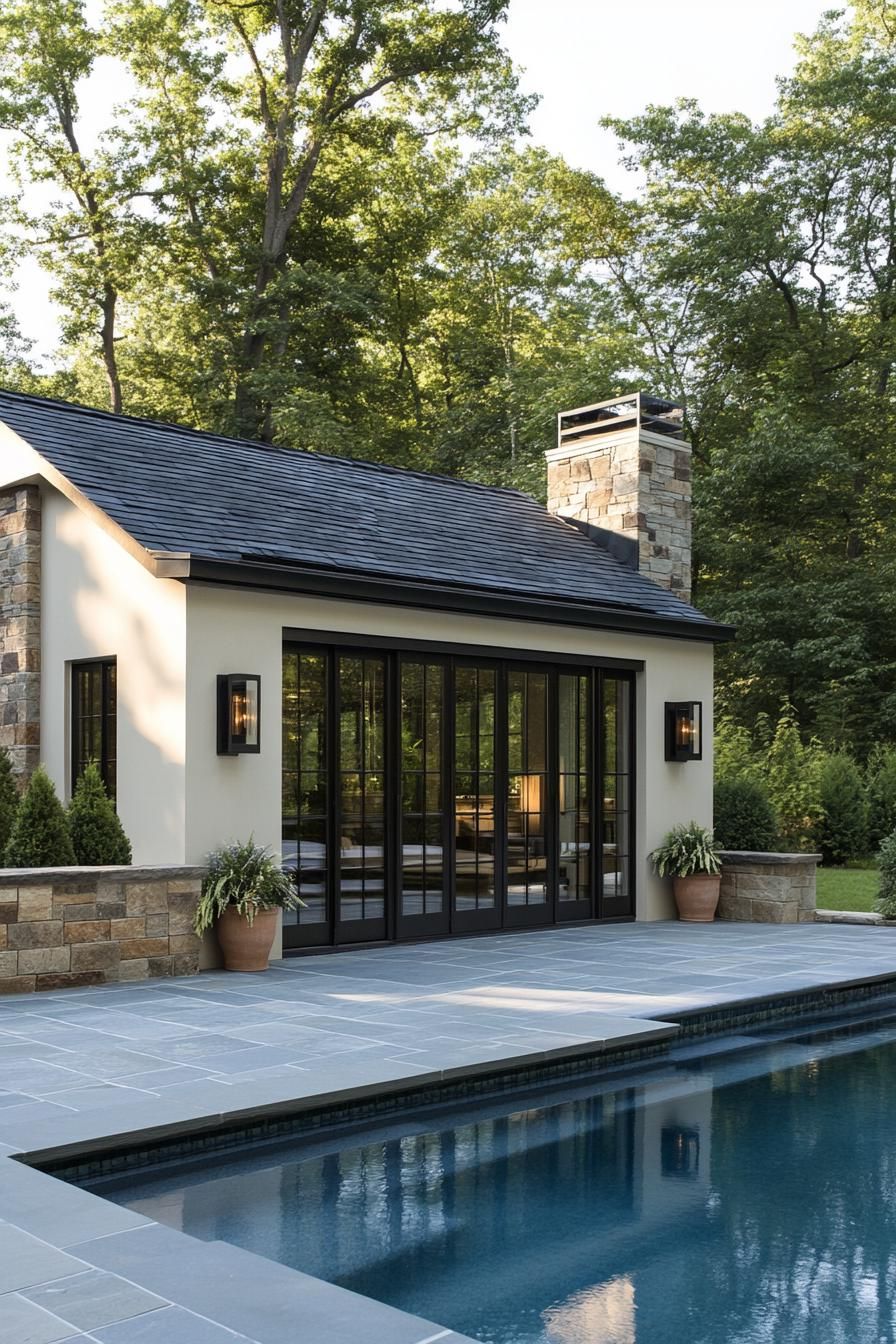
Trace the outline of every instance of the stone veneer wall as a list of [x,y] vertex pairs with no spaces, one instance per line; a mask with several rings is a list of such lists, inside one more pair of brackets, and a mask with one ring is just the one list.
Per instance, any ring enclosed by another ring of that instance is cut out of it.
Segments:
[[821,858],[821,854],[785,854],[727,851],[722,854],[723,863],[718,917],[722,920],[783,923],[814,922],[816,907],[816,868]]
[[196,867],[135,868],[131,867],[16,869],[0,870],[0,995],[196,973],[199,966],[200,940],[191,929],[204,869]]
[[688,444],[634,431],[575,442],[548,452],[548,509],[557,515],[616,532],[638,543],[639,572],[688,601],[691,593],[691,450]]
[[0,494],[0,745],[8,748],[16,775],[27,780],[39,762],[40,668],[40,614],[41,506],[40,495],[36,486],[24,486]]

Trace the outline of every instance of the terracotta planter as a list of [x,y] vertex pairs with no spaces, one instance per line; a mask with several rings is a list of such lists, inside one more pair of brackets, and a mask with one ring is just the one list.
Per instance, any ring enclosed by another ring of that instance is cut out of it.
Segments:
[[673,889],[680,920],[688,922],[710,922],[714,920],[719,900],[721,876],[703,873],[685,877],[677,877],[673,879]]
[[252,925],[232,907],[226,909],[216,922],[216,929],[226,971],[259,972],[267,969],[270,953],[277,927],[278,910],[274,909],[256,912]]

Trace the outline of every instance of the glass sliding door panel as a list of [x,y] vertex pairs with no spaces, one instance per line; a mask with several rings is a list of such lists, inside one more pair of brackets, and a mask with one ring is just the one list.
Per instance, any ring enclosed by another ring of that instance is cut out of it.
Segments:
[[440,664],[403,662],[401,668],[401,893],[400,912],[402,916],[432,915],[442,912],[445,902],[443,767],[445,668]]
[[283,913],[283,922],[301,925],[319,925],[329,920],[326,905],[326,807],[328,803],[328,771],[326,767],[326,688],[329,658],[323,653],[291,653],[283,659],[283,828],[282,851],[283,867],[296,869],[298,894],[305,903],[304,909]]
[[494,669],[458,666],[455,671],[455,775],[454,828],[455,842],[454,907],[457,913],[495,908],[495,825],[496,675]]
[[338,708],[339,838],[338,917],[341,922],[385,918],[385,663],[383,657],[343,656],[339,657]]
[[559,877],[558,900],[562,902],[591,900],[591,827],[590,780],[591,765],[589,709],[591,676],[562,674],[558,677],[559,773]]
[[327,897],[327,837],[328,785],[326,725],[327,705],[328,657],[320,652],[286,653],[283,662],[282,718],[283,746],[283,791],[282,861],[285,867],[295,869],[298,893],[305,904],[300,910],[284,912],[284,923],[301,925],[324,924],[328,920]]
[[615,900],[623,905],[631,900],[630,870],[631,866],[631,737],[632,689],[630,680],[606,675],[602,678],[601,747],[603,764],[601,841],[602,845],[602,895],[605,900]]
[[547,812],[548,680],[547,673],[510,669],[507,681],[507,751],[508,755],[507,830],[507,907],[546,904],[549,896],[546,827]]

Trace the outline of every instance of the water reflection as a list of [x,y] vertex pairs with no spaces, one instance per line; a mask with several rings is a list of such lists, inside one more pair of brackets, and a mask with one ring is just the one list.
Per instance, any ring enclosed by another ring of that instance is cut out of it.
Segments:
[[620,1090],[579,1087],[557,1102],[502,1114],[500,1101],[479,1107],[463,1122],[428,1133],[395,1132],[350,1148],[297,1161],[256,1157],[156,1183],[144,1196],[122,1201],[196,1235],[230,1241],[495,1344],[893,1344],[896,1271],[896,1149],[891,1116],[896,1044],[846,1055],[808,1045],[770,1048],[733,1061],[681,1067]]

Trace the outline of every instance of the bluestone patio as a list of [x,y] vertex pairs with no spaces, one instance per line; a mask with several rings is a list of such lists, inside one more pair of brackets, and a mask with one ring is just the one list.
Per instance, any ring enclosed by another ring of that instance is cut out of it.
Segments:
[[10,998],[0,1004],[0,1336],[6,1344],[45,1344],[73,1338],[108,1344],[232,1344],[236,1338],[266,1344],[352,1344],[362,1337],[369,1344],[458,1344],[458,1334],[220,1243],[196,1241],[14,1160],[17,1154],[98,1154],[123,1135],[152,1142],[209,1128],[211,1121],[297,1112],[463,1078],[673,1040],[687,1014],[840,986],[896,982],[896,938],[887,929],[809,924],[790,926],[664,923],[594,927],[439,942],[282,962],[261,977],[207,973],[197,977]]

